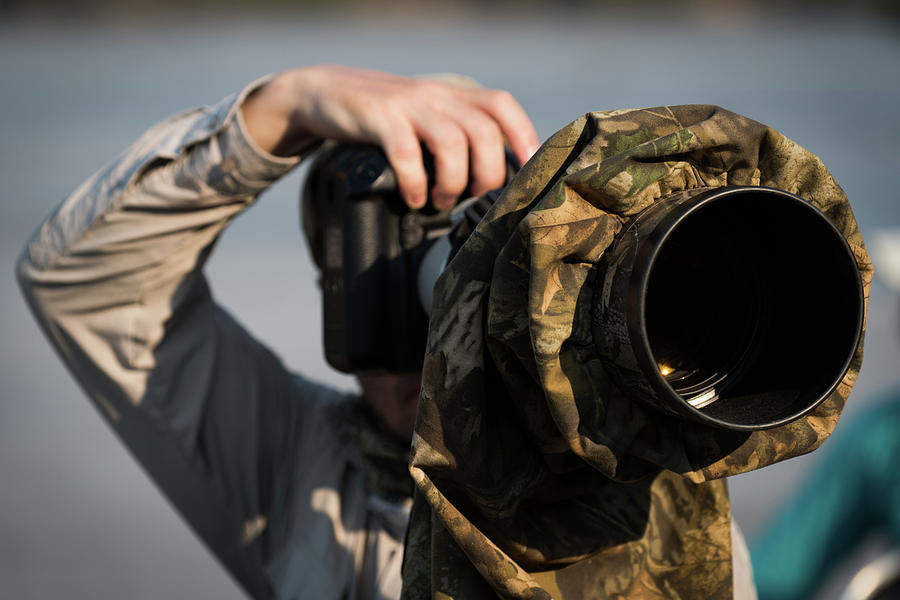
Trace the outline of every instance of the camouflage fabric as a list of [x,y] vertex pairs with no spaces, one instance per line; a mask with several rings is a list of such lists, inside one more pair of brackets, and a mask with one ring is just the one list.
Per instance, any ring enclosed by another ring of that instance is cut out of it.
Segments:
[[785,189],[814,203],[839,227],[854,251],[868,297],[872,268],[846,197],[819,159],[769,127],[717,107],[692,105],[585,114],[550,138],[515,178],[443,274],[437,285],[423,375],[423,388],[409,468],[417,487],[404,564],[404,597],[468,600],[483,598],[728,598],[732,597],[730,511],[725,478],[813,450],[830,434],[858,373],[863,355],[861,341],[850,369],[835,392],[811,414],[786,426],[751,433],[717,430],[652,411],[618,391],[605,373],[594,343],[594,269],[620,229],[645,208],[670,193],[704,186],[761,185]]

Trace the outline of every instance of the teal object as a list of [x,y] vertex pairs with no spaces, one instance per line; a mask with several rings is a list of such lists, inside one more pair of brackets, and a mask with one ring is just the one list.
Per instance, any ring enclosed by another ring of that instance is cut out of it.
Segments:
[[900,388],[898,388],[843,428],[839,426],[831,443],[824,445],[825,456],[809,480],[782,509],[764,532],[751,545],[751,557],[760,600],[810,599],[838,563],[869,537],[875,535],[886,535],[894,547],[900,547]]

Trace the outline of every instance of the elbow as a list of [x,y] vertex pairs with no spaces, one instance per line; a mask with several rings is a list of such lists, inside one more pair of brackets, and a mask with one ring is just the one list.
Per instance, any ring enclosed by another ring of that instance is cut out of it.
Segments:
[[43,269],[35,262],[33,239],[22,250],[15,263],[15,278],[24,299],[35,317],[41,320],[41,315],[46,312],[42,306],[47,300],[42,301],[41,286]]
[[34,266],[30,258],[29,248],[27,244],[18,257],[15,264],[15,274],[16,280],[21,291],[28,301],[33,295],[33,290],[35,285]]
[[28,240],[22,249],[15,263],[15,277],[22,294],[33,310],[37,308],[41,291],[50,289],[59,277],[57,266],[64,250],[63,239],[58,228],[54,226],[52,220],[48,220],[39,227]]
[[15,276],[20,290],[26,303],[34,316],[39,318],[41,313],[38,298],[36,291],[37,285],[37,270],[31,258],[29,250],[29,246],[26,246],[19,255],[15,265]]
[[48,286],[44,278],[45,270],[38,265],[35,259],[33,244],[33,239],[22,251],[15,262],[15,277],[26,305],[36,322],[53,345],[59,345],[54,339],[53,333],[59,310],[58,303],[51,292],[52,286]]

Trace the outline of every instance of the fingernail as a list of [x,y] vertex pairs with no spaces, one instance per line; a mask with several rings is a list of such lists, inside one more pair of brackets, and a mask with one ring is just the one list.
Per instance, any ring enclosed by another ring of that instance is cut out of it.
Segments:
[[426,196],[423,194],[415,194],[409,198],[408,203],[411,207],[416,209],[421,208],[425,205],[426,201]]
[[456,201],[456,197],[442,194],[433,194],[432,200],[434,205],[437,209],[442,210],[452,207]]

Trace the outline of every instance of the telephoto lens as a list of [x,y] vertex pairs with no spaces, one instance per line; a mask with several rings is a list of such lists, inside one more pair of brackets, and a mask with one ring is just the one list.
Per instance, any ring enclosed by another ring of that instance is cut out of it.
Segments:
[[617,237],[602,267],[604,279],[594,298],[594,338],[614,380],[633,397],[672,414],[717,427],[736,430],[766,429],[795,420],[811,411],[833,392],[844,376],[861,337],[864,308],[863,289],[855,257],[846,241],[827,216],[803,198],[775,188],[735,187],[695,189],[665,197],[643,212]]

